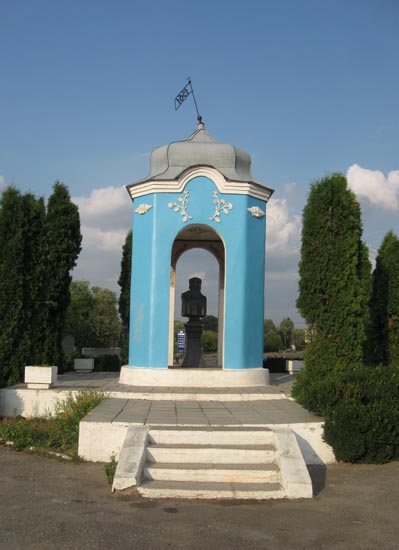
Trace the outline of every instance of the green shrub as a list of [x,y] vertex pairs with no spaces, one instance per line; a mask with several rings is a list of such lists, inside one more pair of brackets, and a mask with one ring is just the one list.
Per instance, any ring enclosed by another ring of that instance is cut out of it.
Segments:
[[77,452],[80,420],[83,418],[104,399],[104,393],[93,391],[87,392],[81,391],[74,395],[70,394],[64,402],[57,403],[54,415],[54,424],[51,436],[52,447],[67,448],[71,451],[73,455],[77,455]]
[[18,451],[32,447],[48,448],[51,444],[51,438],[50,434],[54,427],[54,419],[42,418],[35,418],[27,419],[19,416],[14,418],[4,418],[0,424],[0,440],[13,443],[13,448]]
[[324,440],[332,446],[337,460],[355,463],[383,463],[399,457],[399,366],[379,366],[377,367],[364,367],[350,374],[341,390],[341,398],[327,414],[324,429]]
[[218,333],[214,331],[208,330],[204,330],[202,336],[202,347],[204,352],[207,353],[217,352],[218,340]]
[[65,402],[59,402],[56,406],[54,416],[49,418],[27,418],[19,417],[3,419],[0,423],[0,439],[12,443],[15,450],[23,450],[32,447],[36,449],[63,451],[77,458],[79,422],[91,410],[100,403],[104,397],[103,393],[91,391],[92,392],[80,392],[74,396],[70,394]]
[[100,355],[95,358],[94,367],[94,372],[120,372],[120,360],[118,356],[114,355],[110,355],[104,354],[106,355]]
[[110,463],[108,463],[104,464],[104,470],[106,475],[107,481],[110,485],[111,483],[112,485],[115,474],[118,463],[115,459],[115,457],[111,455],[111,459]]
[[315,368],[308,366],[298,373],[294,382],[291,393],[293,398],[300,404],[310,411],[317,415],[326,416],[341,399],[347,383],[347,379],[351,373],[349,365],[347,371],[343,370],[334,370],[320,365]]

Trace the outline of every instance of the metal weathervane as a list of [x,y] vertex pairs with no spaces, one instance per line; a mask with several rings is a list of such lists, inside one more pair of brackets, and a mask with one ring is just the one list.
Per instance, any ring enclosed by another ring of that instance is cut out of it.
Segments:
[[193,97],[194,102],[197,114],[197,119],[200,124],[202,123],[202,117],[199,112],[192,85],[190,76],[187,79],[188,83],[178,94],[175,98],[175,110],[178,110],[182,104],[188,97],[191,94]]

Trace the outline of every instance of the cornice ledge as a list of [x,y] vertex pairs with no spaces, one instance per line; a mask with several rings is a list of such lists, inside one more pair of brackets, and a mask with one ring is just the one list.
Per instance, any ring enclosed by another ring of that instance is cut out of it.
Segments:
[[197,177],[206,177],[212,180],[220,193],[226,194],[247,195],[267,202],[273,192],[273,190],[259,183],[251,181],[247,182],[227,180],[219,171],[211,167],[203,166],[197,166],[184,171],[180,175],[178,179],[172,180],[148,180],[141,183],[127,185],[126,187],[132,199],[134,199],[148,194],[157,193],[182,193],[188,182]]

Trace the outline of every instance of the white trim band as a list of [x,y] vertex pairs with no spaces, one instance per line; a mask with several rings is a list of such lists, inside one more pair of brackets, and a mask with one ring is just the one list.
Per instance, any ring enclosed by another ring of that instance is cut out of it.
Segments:
[[196,177],[202,176],[210,179],[215,183],[220,193],[229,194],[247,195],[267,202],[274,190],[255,182],[249,182],[229,181],[218,171],[213,168],[204,166],[202,167],[195,167],[187,170],[182,173],[177,180],[158,180],[146,181],[142,183],[131,184],[126,186],[131,198],[134,199],[148,194],[157,193],[181,193],[189,181]]

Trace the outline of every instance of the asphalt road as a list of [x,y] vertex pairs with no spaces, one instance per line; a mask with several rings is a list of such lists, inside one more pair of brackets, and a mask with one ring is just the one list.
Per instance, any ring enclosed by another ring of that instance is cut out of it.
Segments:
[[288,500],[255,502],[157,500],[144,500],[133,492],[112,495],[101,465],[86,463],[77,465],[14,452],[2,447],[0,451],[0,549],[14,550],[81,549],[199,550],[302,549],[395,550],[399,548],[399,463],[376,466],[334,465],[312,471],[317,493],[314,499],[295,501]]

